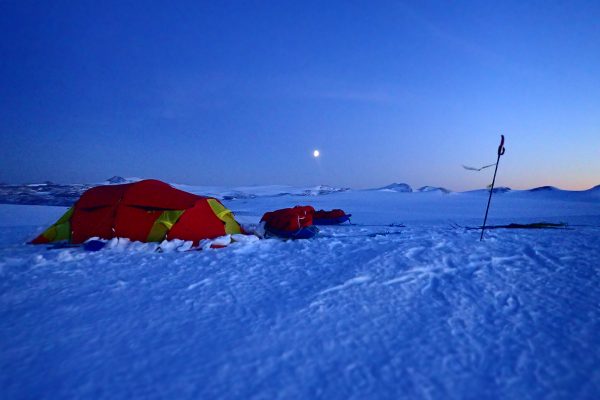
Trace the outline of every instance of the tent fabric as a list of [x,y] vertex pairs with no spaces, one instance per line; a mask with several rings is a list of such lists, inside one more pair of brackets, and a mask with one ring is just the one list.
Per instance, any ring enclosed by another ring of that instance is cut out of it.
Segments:
[[[168,233],[168,238],[172,239],[175,238],[196,241],[199,236],[203,239],[214,238],[225,234],[225,223],[215,215],[207,201],[199,201],[194,206],[183,213],[179,220]],[[228,232],[226,233],[241,233],[240,232]]]
[[166,239],[180,239],[198,242],[204,239],[210,239],[228,234],[242,233],[242,229],[235,219],[232,213],[215,198],[200,196],[176,189],[165,183],[157,180],[144,180],[135,183],[116,185],[99,186],[86,191],[69,211],[54,224],[30,243],[36,244],[65,241],[75,244],[82,243],[93,237],[108,239],[115,237],[122,237],[144,242],[150,241],[157,242]]

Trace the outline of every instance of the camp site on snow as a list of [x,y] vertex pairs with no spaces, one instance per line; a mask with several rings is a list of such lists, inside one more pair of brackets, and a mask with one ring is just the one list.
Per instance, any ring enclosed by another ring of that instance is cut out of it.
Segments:
[[[92,239],[94,244],[85,248],[98,250],[102,247],[97,245],[98,240],[108,240],[114,238],[125,238],[132,241],[147,242],[161,242],[175,239],[192,242],[195,247],[203,240],[209,240],[227,235],[252,234],[245,231],[235,219],[233,213],[215,198],[197,195],[180,190],[158,180],[142,180],[132,183],[99,186],[92,188],[83,193],[73,206],[55,223],[30,242],[34,244],[61,243],[80,244]],[[348,221],[350,216],[339,209],[330,211],[320,210],[316,212],[312,206],[297,206],[265,213],[261,220],[264,224],[264,230],[269,236],[290,239],[311,238],[319,232],[315,225],[321,224],[328,225],[338,224]]]

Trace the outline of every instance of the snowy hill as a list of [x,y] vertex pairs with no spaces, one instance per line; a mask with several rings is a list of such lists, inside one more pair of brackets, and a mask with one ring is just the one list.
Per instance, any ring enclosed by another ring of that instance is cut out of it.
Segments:
[[[24,244],[64,213],[67,207],[0,205],[0,384],[4,398],[284,398],[289,399],[442,398],[593,398],[600,392],[598,330],[600,322],[600,203],[596,191],[510,191],[493,197],[489,224],[544,221],[570,223],[569,229],[543,230],[491,230],[482,243],[477,232],[462,227],[480,225],[489,192],[485,191],[434,195],[419,192],[398,196],[386,192],[265,186],[235,188],[196,187],[192,190],[232,199],[224,201],[242,223],[257,223],[264,211],[301,204],[327,209],[342,208],[353,214],[353,225],[323,227],[313,240],[238,242],[219,250],[178,252],[176,242],[157,251],[157,244],[112,240],[106,248],[96,253],[77,248],[52,249]],[[34,193],[52,193],[57,185],[44,184]]]
[[[508,187],[504,187],[500,186],[502,187],[495,187],[492,191],[496,194],[500,194],[507,193],[512,191],[512,189]],[[488,193],[489,195],[490,189],[488,188],[484,189],[478,189],[465,192],[467,193]]]
[[413,192],[413,190],[410,185],[409,185],[405,183],[393,183],[391,184],[380,188],[374,189],[372,190],[386,191],[397,192],[408,193]]
[[84,191],[94,186],[90,184],[66,184],[42,183],[40,184],[14,185],[0,185],[0,203],[9,204],[49,205],[63,206],[72,205],[80,196]]
[[106,180],[105,184],[119,184],[130,183],[141,180],[138,178],[124,178],[120,176],[114,176]]
[[589,189],[588,190],[588,191],[593,192],[600,192],[600,185],[598,185],[593,187]]
[[200,195],[210,196],[224,200],[230,200],[251,199],[259,197],[303,196],[318,196],[349,191],[349,188],[339,188],[323,185],[308,188],[304,187],[297,187],[281,185],[247,186],[233,188],[217,186],[197,186],[174,184],[173,186],[179,189]]
[[[92,187],[107,184],[118,184],[136,182],[142,178],[125,178],[118,176],[114,176],[101,183],[67,184],[58,184],[50,182],[17,185],[5,184],[0,184],[0,204],[42,205],[71,206],[80,196],[83,192]],[[197,186],[182,184],[172,184],[174,187],[200,195],[211,196],[223,200],[236,200],[253,199],[259,197],[299,196],[306,197],[327,195],[352,191],[350,188],[342,188],[323,185],[312,187],[299,187],[282,185],[245,186],[237,187],[213,186]],[[408,193],[451,193],[451,191],[443,187],[423,186],[416,190],[406,183],[394,183],[377,189],[370,189],[366,191],[374,191]],[[580,193],[585,192],[598,193],[600,189],[599,185],[585,191],[566,191],[550,186],[546,186],[530,189],[529,192],[566,193]],[[493,193],[504,193],[512,191],[507,187],[495,187]],[[489,193],[489,189],[481,189],[464,192],[466,193]]]
[[555,192],[561,190],[553,186],[540,186],[542,187],[538,187],[530,189],[528,190],[531,192]]
[[[140,178],[124,178],[115,176],[103,182],[84,184],[57,184],[50,182],[35,184],[12,185],[0,184],[0,204],[44,205],[65,206],[71,206],[81,195],[84,191],[96,186],[110,184],[119,184],[135,182],[141,180]],[[200,195],[211,196],[223,200],[246,199],[260,197],[270,197],[291,195],[296,196],[317,196],[346,191],[350,188],[339,188],[323,185],[308,188],[279,185],[257,186],[250,186],[234,188],[215,186],[197,186],[173,184],[174,187]]]
[[48,181],[41,183],[15,185],[7,184],[0,184],[0,204],[46,205],[63,206],[70,206],[80,197],[82,193],[91,188],[98,185],[130,183],[141,179],[138,178],[123,178],[118,176],[114,176],[104,182],[96,183],[70,184],[58,184]]
[[433,192],[450,193],[450,190],[447,189],[442,187],[424,186],[417,189],[417,192]]

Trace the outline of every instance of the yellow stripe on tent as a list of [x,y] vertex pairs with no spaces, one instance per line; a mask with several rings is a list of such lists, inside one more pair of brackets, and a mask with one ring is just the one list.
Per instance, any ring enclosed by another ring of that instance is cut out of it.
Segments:
[[165,239],[168,232],[178,220],[184,212],[184,210],[169,210],[163,212],[156,220],[153,225],[147,238],[147,242],[159,242]]
[[235,219],[232,212],[221,204],[218,200],[214,199],[207,199],[207,201],[213,211],[218,218],[225,223],[225,232],[228,234],[237,234],[241,233],[241,229],[239,225]]
[[65,241],[70,241],[71,235],[71,228],[70,219],[73,213],[74,209],[72,206],[62,217],[45,231],[41,235],[50,242]]

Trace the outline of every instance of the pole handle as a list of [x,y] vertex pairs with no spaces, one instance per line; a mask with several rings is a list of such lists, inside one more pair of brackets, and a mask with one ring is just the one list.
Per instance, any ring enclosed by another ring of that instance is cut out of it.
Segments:
[[505,142],[504,135],[501,135],[501,140],[500,144],[498,148],[498,157],[502,156],[505,152],[504,143]]

